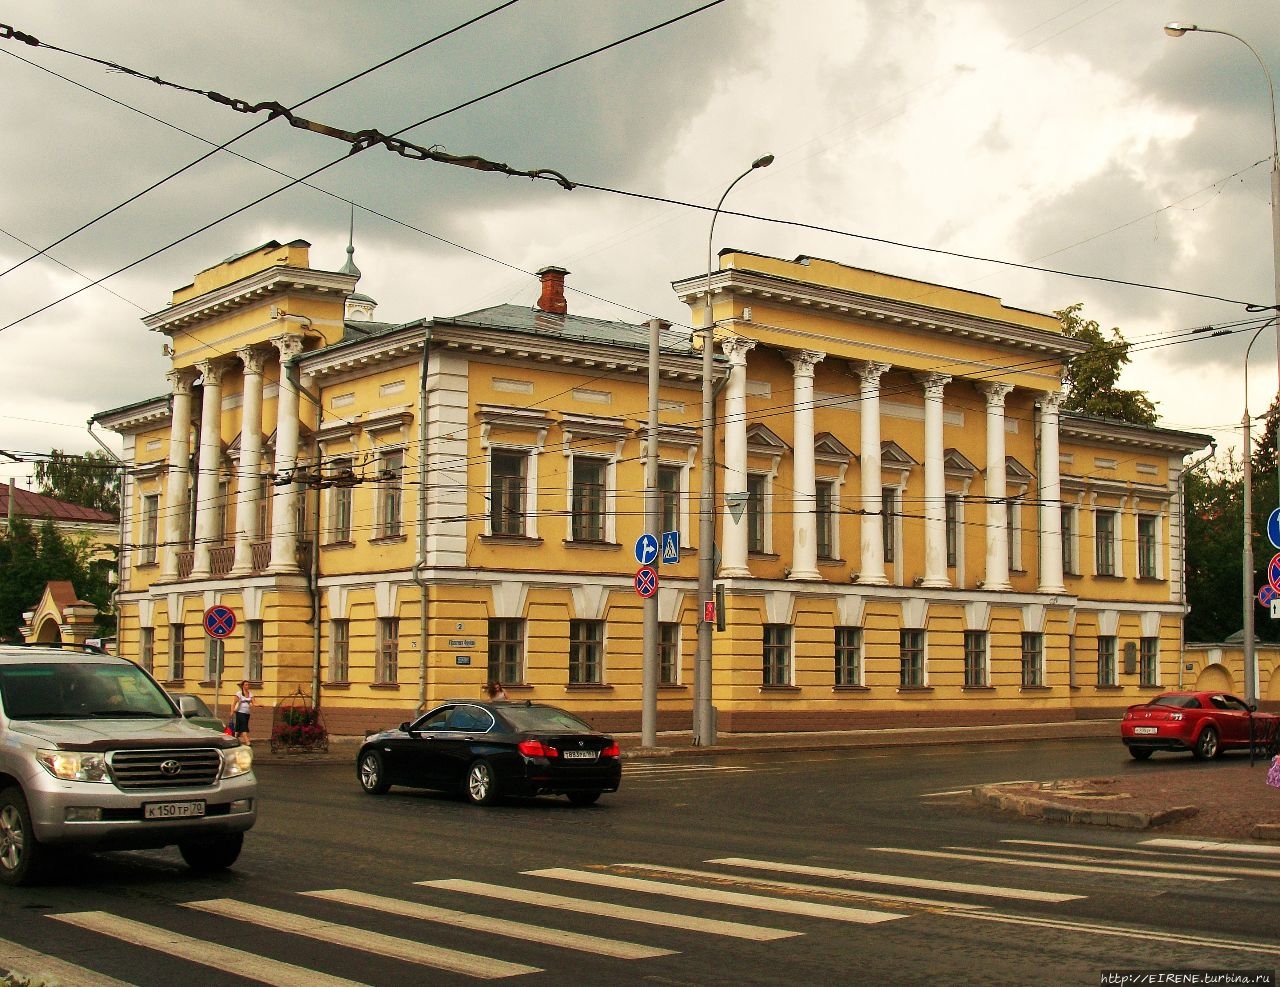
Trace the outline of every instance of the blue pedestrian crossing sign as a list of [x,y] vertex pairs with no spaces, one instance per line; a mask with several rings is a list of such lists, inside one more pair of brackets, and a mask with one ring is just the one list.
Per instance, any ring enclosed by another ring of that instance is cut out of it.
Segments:
[[640,566],[649,566],[657,560],[659,549],[658,539],[653,534],[645,533],[638,538],[635,545],[635,557]]
[[661,533],[661,564],[677,564],[680,560],[680,543],[678,531],[666,531]]

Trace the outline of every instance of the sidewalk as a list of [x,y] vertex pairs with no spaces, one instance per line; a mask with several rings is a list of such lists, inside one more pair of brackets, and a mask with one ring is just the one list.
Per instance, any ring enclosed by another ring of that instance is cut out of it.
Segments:
[[[1161,828],[1161,832],[1229,839],[1280,841],[1280,791],[1264,786],[1268,762],[1259,759],[1251,766],[1246,754],[1232,753],[1213,763],[1193,762],[1189,756],[1159,755],[1159,762],[1125,763],[1113,777],[981,786],[972,790],[976,803],[994,810],[1016,813],[1031,820],[1135,829]],[[1117,720],[938,728],[919,728],[802,733],[721,734],[713,746],[693,746],[691,732],[660,732],[657,747],[641,747],[639,734],[617,734],[624,762],[652,758],[689,759],[723,754],[926,746],[1022,740],[1104,737],[1115,738],[1118,757],[1123,756]],[[331,737],[327,753],[271,753],[265,742],[254,743],[257,764],[347,763],[353,766],[362,737]],[[1174,770],[1159,770],[1161,762],[1175,757],[1188,762]]]

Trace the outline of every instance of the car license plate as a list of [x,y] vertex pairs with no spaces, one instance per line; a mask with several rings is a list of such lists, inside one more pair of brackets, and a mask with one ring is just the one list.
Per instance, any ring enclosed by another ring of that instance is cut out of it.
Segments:
[[562,755],[565,760],[595,760],[597,757],[597,752],[589,750],[565,750]]
[[187,801],[185,802],[165,802],[144,804],[144,818],[149,819],[184,818],[204,817],[207,804],[203,801]]
[[1140,726],[1132,728],[1135,734],[1149,735],[1158,733],[1158,728],[1153,726]]

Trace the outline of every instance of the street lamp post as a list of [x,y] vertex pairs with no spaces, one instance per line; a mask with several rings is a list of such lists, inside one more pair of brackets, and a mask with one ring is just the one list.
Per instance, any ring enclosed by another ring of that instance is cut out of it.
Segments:
[[[1172,22],[1164,26],[1165,33],[1171,37],[1181,37],[1189,32],[1219,34],[1235,39],[1247,47],[1261,66],[1267,83],[1270,103],[1270,120],[1272,132],[1271,206],[1273,261],[1273,297],[1274,307],[1273,323],[1280,314],[1280,130],[1277,126],[1275,89],[1269,69],[1257,50],[1245,39],[1229,31],[1204,27],[1194,24]],[[1245,674],[1246,686],[1246,702],[1256,702],[1257,669],[1255,656],[1247,654]],[[1246,509],[1245,521],[1246,531],[1246,564],[1251,560],[1251,541],[1249,537],[1250,517]],[[1277,334],[1277,365],[1278,379],[1277,402],[1280,403],[1280,330]],[[1251,449],[1246,439],[1245,467],[1248,472]],[[1252,593],[1245,604],[1250,619],[1253,614]],[[1277,456],[1278,497],[1280,495],[1280,452]],[[1252,568],[1248,568],[1249,577],[1250,589],[1252,584]],[[1248,430],[1247,399],[1246,394],[1246,435]],[[1246,634],[1253,623],[1249,618],[1246,625]],[[1245,496],[1249,498],[1249,491],[1246,485]],[[1246,353],[1246,389],[1247,385],[1247,357]],[[1246,471],[1246,483],[1250,475]]]
[[711,700],[713,624],[708,618],[708,604],[713,603],[714,561],[714,446],[715,428],[713,374],[714,326],[711,283],[714,271],[713,241],[716,218],[730,191],[752,171],[769,166],[775,158],[771,153],[752,161],[751,167],[734,179],[725,190],[712,214],[708,238],[708,263],[702,350],[702,384],[701,489],[699,517],[698,566],[698,600],[701,611],[699,617],[695,671],[693,720],[693,743],[698,746],[711,746],[716,740]]

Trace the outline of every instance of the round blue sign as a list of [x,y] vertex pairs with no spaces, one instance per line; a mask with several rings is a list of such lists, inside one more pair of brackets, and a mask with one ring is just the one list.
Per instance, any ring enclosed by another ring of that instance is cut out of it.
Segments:
[[656,594],[658,587],[658,576],[655,569],[647,565],[640,568],[635,575],[634,583],[637,594],[643,598],[650,598]]
[[1280,549],[1280,506],[1270,513],[1267,523],[1267,529],[1268,537],[1273,547]]
[[1269,607],[1274,600],[1280,598],[1280,594],[1272,586],[1268,585],[1263,587],[1258,591],[1257,598],[1259,603],[1265,607]]
[[214,605],[206,610],[204,614],[204,627],[208,636],[217,639],[224,639],[232,633],[236,625],[236,617],[234,611],[224,605]]
[[643,566],[649,566],[658,559],[659,547],[658,539],[653,535],[646,532],[638,538],[635,545],[635,557],[638,563]]

